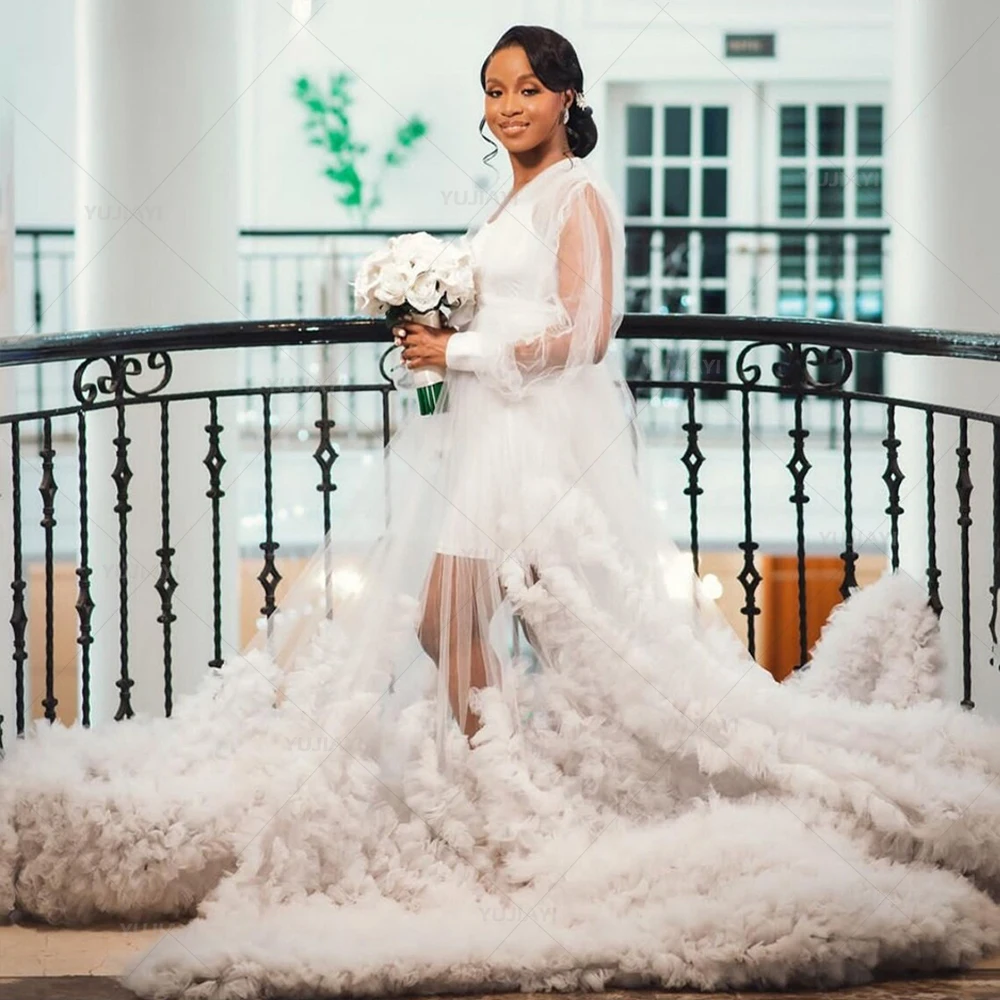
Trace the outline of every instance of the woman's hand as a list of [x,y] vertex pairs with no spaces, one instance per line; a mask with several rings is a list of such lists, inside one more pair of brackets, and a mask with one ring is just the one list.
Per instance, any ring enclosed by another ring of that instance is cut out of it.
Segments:
[[419,323],[403,321],[395,325],[393,329],[395,345],[403,345],[402,357],[407,368],[414,370],[432,366],[446,367],[446,347],[448,340],[457,330],[451,327],[433,328]]

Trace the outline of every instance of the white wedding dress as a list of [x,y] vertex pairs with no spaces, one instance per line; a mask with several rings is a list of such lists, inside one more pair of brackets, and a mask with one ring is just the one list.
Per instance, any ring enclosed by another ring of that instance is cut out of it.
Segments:
[[[575,158],[549,165],[471,236],[481,300],[469,326],[448,341],[449,374],[437,411],[399,426],[358,504],[388,500],[388,526],[357,568],[362,586],[345,591],[335,586],[347,547],[336,529],[251,649],[230,659],[166,720],[141,717],[93,731],[40,724],[0,764],[0,912],[13,907],[54,923],[80,924],[110,917],[135,924],[194,918],[162,934],[123,982],[145,997],[236,998],[662,987],[711,989],[846,984],[885,974],[969,965],[1000,946],[1000,728],[940,698],[943,661],[935,616],[914,583],[891,576],[856,594],[835,614],[807,669],[781,685],[753,662],[710,606],[642,486],[643,444],[631,400],[606,351],[622,317],[623,227],[612,193],[583,161]],[[470,744],[462,732],[472,710],[482,723]]]

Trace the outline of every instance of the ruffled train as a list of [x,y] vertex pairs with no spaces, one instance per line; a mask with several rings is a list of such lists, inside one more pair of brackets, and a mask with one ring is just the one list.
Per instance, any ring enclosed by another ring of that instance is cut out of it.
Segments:
[[[780,686],[751,661],[726,629],[674,620],[650,604],[611,544],[600,510],[581,492],[559,507],[538,532],[539,580],[531,586],[514,564],[506,577],[511,603],[544,644],[547,668],[518,678],[522,724],[515,727],[510,702],[490,687],[473,695],[484,723],[469,747],[456,726],[449,736],[450,774],[441,770],[433,741],[433,695],[412,699],[390,726],[372,707],[389,677],[345,670],[344,637],[327,621],[286,675],[261,650],[228,664],[168,720],[141,719],[93,732],[40,723],[0,766],[0,902],[54,923],[77,924],[111,916],[133,924],[196,917],[143,954],[123,983],[144,997],[219,998],[519,990],[591,990],[635,986],[725,988],[845,985],[882,975],[968,965],[1000,947],[1000,745],[997,727],[938,697],[943,658],[934,615],[917,585],[889,576],[846,602],[824,633],[810,668]],[[577,576],[544,554],[564,552],[567,537],[588,539],[578,555],[636,596],[628,626],[592,602]],[[275,708],[274,685],[283,675],[287,698]]]

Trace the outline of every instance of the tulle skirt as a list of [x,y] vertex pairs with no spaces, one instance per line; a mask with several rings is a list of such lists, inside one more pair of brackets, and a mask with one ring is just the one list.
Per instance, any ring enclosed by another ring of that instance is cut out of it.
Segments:
[[[595,370],[581,370],[578,377],[540,385],[536,393],[511,401],[469,372],[451,372],[448,377],[448,403],[444,475],[446,503],[437,551],[448,554],[493,559],[501,553],[515,552],[529,562],[538,556],[534,530],[549,512],[531,484],[550,482],[550,500],[555,503],[574,488],[592,487],[599,476],[612,474],[612,466],[618,462],[617,474],[627,473],[634,457],[633,438],[625,427],[630,415],[610,380]],[[598,471],[590,468],[611,446]]]

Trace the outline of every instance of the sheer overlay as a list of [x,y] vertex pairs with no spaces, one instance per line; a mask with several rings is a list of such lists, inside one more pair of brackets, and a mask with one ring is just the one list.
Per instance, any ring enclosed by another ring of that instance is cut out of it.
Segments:
[[[148,924],[194,917],[186,927],[166,929],[123,979],[131,991],[156,1000],[570,990],[657,986],[703,990],[841,986],[883,974],[970,965],[1000,944],[1000,729],[941,697],[942,653],[936,619],[921,588],[891,576],[851,597],[805,673],[779,685],[753,662],[714,609],[644,486],[645,443],[613,349],[623,310],[624,227],[613,193],[581,159],[551,163],[470,235],[482,294],[475,316],[448,342],[449,370],[436,413],[403,420],[346,510],[334,505],[334,529],[253,644],[176,702],[172,719],[137,718],[93,731],[38,724],[0,766],[0,914],[13,906],[55,924],[113,919]],[[372,544],[355,546],[352,525],[371,515],[385,528]]]
[[[479,719],[470,717],[477,690],[488,686],[503,694],[514,733],[540,707],[532,703],[532,677],[545,662],[545,645],[506,599],[511,573],[531,587],[546,563],[571,573],[619,623],[630,622],[636,594],[623,591],[620,582],[579,557],[585,543],[582,507],[601,517],[608,542],[621,552],[661,613],[687,621],[699,583],[660,520],[650,521],[650,507],[638,475],[640,440],[635,428],[635,405],[608,353],[624,314],[624,227],[616,202],[604,183],[577,158],[566,158],[544,168],[471,237],[477,266],[477,308],[468,328],[449,338],[447,381],[434,415],[412,419],[396,432],[383,454],[390,523],[361,571],[364,590],[337,600],[327,576],[336,572],[339,538],[332,537],[259,639],[272,658],[289,665],[301,639],[310,637],[331,607],[327,630],[340,635],[353,660],[346,676],[372,677],[373,664],[382,664],[386,692],[376,705],[382,734],[392,733],[391,719],[432,687],[439,766],[448,769],[448,734],[474,735]],[[383,747],[382,766],[400,772],[399,750]],[[393,608],[406,609],[397,629],[380,630]],[[714,614],[708,601],[701,613]]]

